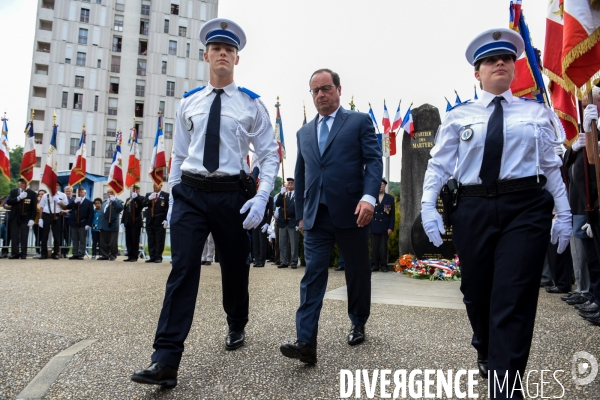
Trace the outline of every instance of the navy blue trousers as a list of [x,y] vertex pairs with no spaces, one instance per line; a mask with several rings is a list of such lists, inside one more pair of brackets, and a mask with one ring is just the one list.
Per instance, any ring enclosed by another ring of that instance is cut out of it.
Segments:
[[[517,372],[523,377],[529,354],[532,339],[543,264],[550,237],[552,219],[553,197],[544,189],[531,189],[498,196],[494,198],[474,197],[460,197],[457,209],[452,213],[453,239],[461,264],[461,289],[469,320],[473,330],[472,344],[481,354],[488,355],[490,376],[498,375],[500,383],[508,375],[509,391],[513,386]],[[496,397],[490,387],[491,398],[508,398],[509,394],[496,388]]]
[[170,224],[171,230],[172,270],[167,280],[165,296],[153,346],[155,350],[152,356],[152,362],[160,362],[178,369],[184,348],[184,342],[190,330],[194,314],[199,285],[202,251],[209,233],[212,233],[219,258],[222,279],[223,305],[230,330],[242,331],[248,321],[249,294],[248,287],[249,265],[247,261],[250,245],[247,233],[241,225],[246,216],[239,212],[246,200],[240,192],[204,192],[182,183],[173,187],[174,202]]
[[330,217],[327,206],[320,204],[312,230],[304,230],[304,250],[306,265],[305,273],[301,281],[300,290],[300,305],[296,314],[297,339],[316,347],[317,343],[318,323],[328,279],[328,267],[333,248],[336,241],[345,261],[345,272],[348,294],[348,314],[353,325],[365,325],[370,315],[371,285],[371,276],[368,243],[368,227],[343,229],[335,227]]

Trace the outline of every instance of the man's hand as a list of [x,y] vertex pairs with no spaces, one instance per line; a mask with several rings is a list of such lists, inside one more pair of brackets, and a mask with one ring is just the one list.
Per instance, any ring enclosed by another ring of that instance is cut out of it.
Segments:
[[551,230],[551,244],[558,244],[557,253],[561,254],[564,252],[570,241],[570,238],[572,234],[572,230],[571,213],[567,211],[568,212],[562,212],[557,214],[553,222]]
[[135,199],[138,195],[136,192],[132,192],[131,197]]
[[424,202],[422,204],[421,214],[423,227],[429,239],[434,245],[434,246],[439,247],[443,242],[440,234],[445,233],[443,222],[441,216],[435,207],[434,203]]
[[387,230],[388,236],[392,234],[393,230],[389,229]]
[[584,109],[583,126],[585,131],[587,132],[591,132],[591,124],[592,120],[594,120],[598,121],[598,107],[594,104],[590,104]]
[[38,222],[39,229],[40,228],[44,229],[43,228],[43,220],[41,217]]
[[593,238],[593,234],[592,229],[590,225],[586,223],[581,228],[581,230],[585,231],[587,235],[589,238]]
[[76,203],[80,203],[82,199],[80,197],[76,197],[74,201]]
[[110,195],[109,197],[110,201],[113,201],[117,198],[113,195]]
[[168,226],[168,221],[166,220],[165,219],[162,223],[163,228],[166,229]]
[[34,222],[33,220],[29,220],[27,224],[27,225],[29,228],[33,227],[34,223]]
[[24,191],[17,197],[21,200],[21,199],[25,199],[27,197],[27,193],[28,192]]
[[576,152],[585,147],[586,143],[586,137],[585,132],[580,132],[577,140],[572,145],[572,150]]
[[360,201],[357,206],[354,215],[358,215],[357,224],[359,227],[363,227],[370,223],[372,219],[374,212],[374,206],[369,203],[365,201]]
[[241,209],[239,214],[243,214],[249,210],[248,214],[243,223],[243,229],[249,230],[258,227],[263,217],[265,212],[269,194],[263,190],[259,190],[254,197],[246,202]]
[[85,225],[85,231],[88,231],[90,227],[91,226]]
[[155,193],[157,192],[152,192],[148,197],[149,200],[151,200],[155,199],[157,194]]
[[303,224],[303,220],[299,220],[298,223],[298,229],[302,235],[304,235]]
[[281,194],[285,194],[287,191],[288,190],[284,187],[282,187],[280,193]]
[[267,232],[269,226],[266,222],[261,228],[261,232],[263,233]]

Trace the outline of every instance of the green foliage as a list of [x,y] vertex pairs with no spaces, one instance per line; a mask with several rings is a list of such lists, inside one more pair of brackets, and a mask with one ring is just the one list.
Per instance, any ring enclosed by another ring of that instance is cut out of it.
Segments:
[[280,177],[276,177],[274,184],[274,188],[270,194],[270,195],[274,197],[276,195],[281,192],[280,191],[282,186],[282,178]]
[[390,194],[397,198],[399,198],[400,194],[400,190],[401,186],[400,182],[392,182],[390,181],[388,185],[388,190]]
[[20,168],[23,155],[23,147],[17,146],[10,151],[10,181],[6,180],[4,176],[0,175],[0,196],[9,194],[10,190],[17,187],[17,181],[20,177]]

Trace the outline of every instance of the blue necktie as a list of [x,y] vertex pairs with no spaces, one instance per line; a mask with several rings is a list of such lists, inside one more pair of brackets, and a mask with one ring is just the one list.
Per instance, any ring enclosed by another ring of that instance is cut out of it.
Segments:
[[223,89],[213,89],[213,92],[216,94],[210,109],[206,132],[206,137],[204,149],[203,164],[209,173],[211,173],[217,170],[219,166],[219,152],[220,130],[221,97],[221,95],[224,91]]
[[322,121],[321,124],[320,130],[319,145],[320,154],[322,155],[325,149],[328,137],[330,132],[327,123],[326,123],[330,117],[331,116],[325,116]]
[[484,185],[488,187],[495,183],[499,176],[500,172],[503,147],[503,108],[501,102],[504,98],[501,96],[496,96],[493,101],[495,106],[488,122],[483,158],[479,175]]

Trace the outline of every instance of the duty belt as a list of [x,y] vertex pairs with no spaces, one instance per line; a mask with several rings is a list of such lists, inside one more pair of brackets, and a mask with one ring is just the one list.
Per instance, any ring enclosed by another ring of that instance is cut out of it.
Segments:
[[239,183],[239,175],[219,177],[206,177],[199,174],[194,174],[183,170],[181,178],[182,182],[197,189],[207,192],[222,192],[241,191],[241,187]]
[[538,180],[538,176],[532,176],[509,180],[502,180],[495,182],[492,186],[488,187],[482,184],[480,185],[460,185],[458,192],[459,196],[474,197],[495,197],[502,194],[521,191],[534,188],[541,188],[545,186],[547,180],[544,175],[540,175]]

